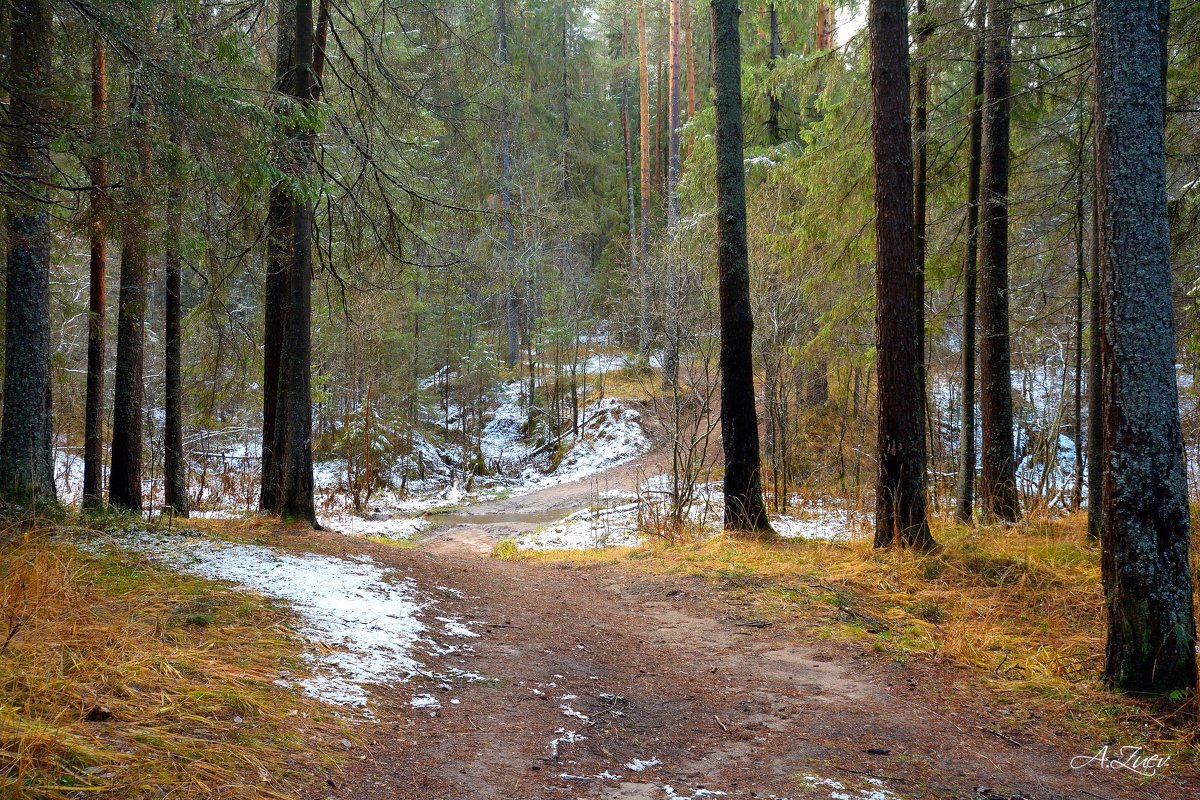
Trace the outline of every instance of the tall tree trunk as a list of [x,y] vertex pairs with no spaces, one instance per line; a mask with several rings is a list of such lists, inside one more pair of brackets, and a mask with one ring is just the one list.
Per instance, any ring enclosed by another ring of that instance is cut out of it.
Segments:
[[667,86],[668,80],[664,73],[664,65],[660,57],[657,65],[655,149],[655,165],[654,182],[665,211],[667,195],[666,190],[668,151],[668,135],[669,123],[668,118]]
[[509,284],[505,299],[506,327],[507,339],[505,357],[507,366],[514,367],[519,359],[519,344],[520,322],[515,255],[515,227],[513,219],[513,210],[511,121],[505,81],[510,61],[509,57],[507,19],[507,0],[497,0],[496,10],[497,46],[497,61],[502,73],[500,105],[500,192],[504,233],[505,269],[508,274]]
[[976,321],[979,206],[982,142],[982,102],[984,93],[986,12],[985,0],[975,0],[974,26],[975,34],[974,72],[969,120],[970,132],[970,150],[968,167],[966,244],[964,258],[964,304],[962,328],[963,343],[962,382],[962,414],[960,430],[960,450],[955,515],[958,522],[969,523],[974,519],[974,502],[976,467]]
[[[288,379],[279,396],[279,412],[286,434],[276,455],[282,462],[279,490],[279,513],[285,519],[299,519],[316,526],[313,484],[311,378],[311,296],[312,260],[312,203],[307,198],[294,201],[293,256],[288,283],[289,311],[281,358]],[[313,101],[316,84],[313,68],[314,49],[312,0],[296,0],[295,66],[292,95],[300,105],[307,106]],[[290,135],[298,183],[305,183],[313,169],[313,132],[295,125]]]
[[695,118],[697,107],[695,56],[694,51],[694,40],[692,23],[691,0],[682,0],[682,27],[684,43],[686,50],[687,111],[687,119],[690,123]]
[[141,483],[144,400],[144,332],[147,310],[149,270],[147,228],[151,213],[152,128],[153,105],[141,85],[136,80],[131,86],[131,112],[134,127],[135,157],[132,171],[126,178],[126,206],[123,210],[121,229],[122,244],[121,265],[109,491],[110,504],[121,509],[138,511],[142,509]]
[[108,176],[107,158],[97,140],[106,123],[107,97],[106,47],[103,39],[97,32],[93,37],[91,88],[92,121],[95,132],[93,144],[97,149],[90,166],[93,187],[89,200],[89,233],[90,255],[89,316],[85,406],[84,469],[82,503],[85,508],[96,508],[103,505],[103,426],[105,415],[104,391],[105,377],[105,329],[107,277],[107,240],[104,231]]
[[834,39],[835,29],[835,20],[833,7],[825,0],[821,0],[818,4],[818,12],[816,42],[817,51],[824,51],[832,49],[835,45]]
[[1097,82],[1097,167],[1100,220],[1102,354],[1104,366],[1105,456],[1102,568],[1108,623],[1105,680],[1120,690],[1156,693],[1196,691],[1196,639],[1189,555],[1189,515],[1185,459],[1178,405],[1165,164],[1166,50],[1170,0],[1096,0],[1093,6],[1093,45]]
[[50,79],[52,38],[52,11],[46,0],[30,0],[9,5],[11,30],[7,134],[9,142],[7,180],[14,189],[7,194],[7,267],[4,411],[0,437],[0,494],[10,501],[55,501],[51,404],[49,277],[51,244],[48,188],[51,178],[50,147],[50,121],[45,98]]
[[639,348],[643,357],[648,357],[651,343],[650,330],[651,317],[649,267],[651,177],[651,147],[647,32],[644,0],[638,0],[638,30],[640,97],[640,129],[639,133],[640,151],[640,204],[641,236],[639,256],[640,273],[639,277],[640,305]]
[[[927,143],[929,82],[927,61],[925,49],[932,25],[926,16],[926,0],[917,0],[916,5],[917,28],[915,42],[917,67],[914,105],[915,175],[914,198],[914,257],[917,273],[918,289],[920,298],[919,345],[921,355],[922,376],[921,383],[925,387],[925,323],[924,319],[926,243],[927,239],[926,222],[927,210],[926,206],[928,161],[928,147]],[[922,390],[922,415],[926,414],[926,397]]]
[[1091,246],[1091,287],[1089,301],[1088,421],[1087,434],[1088,538],[1094,541],[1100,541],[1103,525],[1104,463],[1104,418],[1103,363],[1101,343],[1100,253],[1099,240],[1100,225],[1097,193],[1094,189],[1092,197]]
[[926,516],[924,427],[920,340],[921,298],[914,256],[912,143],[909,121],[909,66],[906,3],[902,0],[871,0],[868,15],[873,120],[872,135],[875,186],[877,267],[876,272],[876,333],[879,379],[875,546],[882,547],[898,544],[926,548],[933,546]]
[[[779,29],[779,20],[777,7],[775,3],[771,3],[769,7],[769,54],[768,69],[773,72],[777,65],[777,61],[782,55],[782,46]],[[769,92],[768,99],[769,104],[768,115],[768,133],[771,145],[778,145],[782,140],[780,122],[781,104],[776,91],[773,87]]]
[[668,91],[667,138],[668,146],[666,190],[667,198],[667,290],[668,296],[666,326],[667,338],[663,372],[664,380],[668,385],[673,385],[677,378],[680,357],[681,335],[682,278],[676,242],[680,215],[678,189],[681,173],[680,133],[681,71],[681,19],[680,0],[669,0],[670,13],[668,59]]
[[[285,437],[277,418],[281,391],[286,391],[286,375],[280,364],[288,313],[288,288],[293,257],[294,223],[293,202],[283,181],[278,181],[270,187],[267,218],[267,242],[264,311],[264,345],[262,475],[260,499],[260,510],[273,512],[279,508],[279,490],[283,461],[275,456]],[[294,69],[295,21],[295,7],[291,0],[280,0],[280,10],[276,29],[277,43],[274,90],[278,96],[288,93]],[[275,166],[283,172],[290,171],[290,156],[286,146],[274,156]]]
[[724,458],[725,529],[771,535],[771,530],[762,496],[760,454],[752,360],[753,323],[750,298],[744,165],[739,21],[740,13],[737,0],[712,0],[713,77],[716,116],[715,143],[717,166],[717,254],[721,332],[721,423]]
[[1077,166],[1077,186],[1075,232],[1076,282],[1075,293],[1075,328],[1074,333],[1075,345],[1073,377],[1073,438],[1075,443],[1074,466],[1075,473],[1071,497],[1071,510],[1078,511],[1082,502],[1084,462],[1082,437],[1083,423],[1082,416],[1084,329],[1084,296],[1086,281],[1085,226],[1085,179],[1084,166],[1086,142],[1086,130],[1081,124]]
[[[163,262],[165,276],[165,359],[164,502],[178,515],[188,517],[187,479],[182,424],[183,409],[181,352],[182,343],[181,272],[181,207],[183,202],[178,165],[174,165],[168,180],[168,193],[166,213],[166,244]],[[178,146],[178,139],[173,130],[170,138],[173,145]]]
[[1011,523],[1020,517],[1014,446],[1008,265],[1008,197],[1010,153],[1009,140],[1010,119],[1012,0],[988,0],[983,123],[981,198],[981,265],[979,277],[980,366],[982,437],[981,499],[986,516]]
[[[640,300],[643,290],[644,283],[640,273],[639,242],[633,170],[633,160],[628,67],[629,49],[628,10],[622,7],[622,67],[621,84],[622,98],[621,105],[626,185],[626,205],[629,248],[630,279],[635,282]],[[639,316],[638,322],[639,338],[639,349],[644,348],[649,339],[648,320],[647,316]]]

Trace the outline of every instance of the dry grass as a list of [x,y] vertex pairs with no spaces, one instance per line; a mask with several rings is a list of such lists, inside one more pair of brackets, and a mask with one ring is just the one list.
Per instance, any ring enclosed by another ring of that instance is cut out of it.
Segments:
[[300,787],[324,781],[344,734],[333,716],[318,704],[273,683],[283,670],[302,671],[301,642],[290,632],[288,612],[260,597],[234,592],[212,582],[181,576],[114,547],[98,547],[98,532],[47,526],[18,527],[0,525],[0,642],[0,795],[16,798],[103,797],[111,798],[174,797],[244,798],[291,797]]
[[1140,742],[1156,736],[1169,742],[1180,757],[1195,757],[1200,731],[1179,703],[1150,703],[1112,693],[1101,685],[1105,629],[1098,549],[1086,541],[1084,514],[1073,518],[1027,522],[1014,528],[939,525],[935,532],[942,548],[928,555],[907,551],[876,551],[867,540],[844,543],[804,540],[761,543],[724,536],[674,545],[653,539],[642,548],[570,553],[521,553],[521,558],[578,563],[615,563],[656,573],[698,575],[732,594],[734,602],[751,604],[756,613],[814,636],[855,640],[896,659],[924,658],[968,666],[988,685],[1037,705],[1071,729],[1091,735],[1136,731]]

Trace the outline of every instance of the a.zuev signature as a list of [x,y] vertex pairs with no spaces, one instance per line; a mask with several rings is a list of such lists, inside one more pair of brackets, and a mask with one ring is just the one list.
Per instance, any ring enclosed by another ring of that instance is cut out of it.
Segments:
[[1093,754],[1075,756],[1070,763],[1071,768],[1077,770],[1092,766],[1104,769],[1125,770],[1146,777],[1153,777],[1167,768],[1171,757],[1158,755],[1140,746],[1126,745],[1113,750],[1106,743]]

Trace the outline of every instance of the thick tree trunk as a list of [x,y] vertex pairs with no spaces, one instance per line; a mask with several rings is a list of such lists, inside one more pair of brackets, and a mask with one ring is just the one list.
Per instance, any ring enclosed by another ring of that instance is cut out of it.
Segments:
[[123,210],[121,228],[122,246],[110,472],[109,481],[109,501],[114,507],[137,511],[142,509],[141,483],[144,406],[144,343],[149,271],[147,229],[151,215],[152,125],[153,105],[137,82],[131,86],[131,107],[135,128],[135,158],[133,170],[126,178],[126,206]]
[[926,55],[924,51],[932,27],[926,16],[926,0],[917,0],[916,5],[917,28],[915,42],[917,57],[916,81],[914,103],[915,182],[914,189],[914,257],[917,273],[918,289],[920,298],[919,343],[922,372],[922,416],[927,414],[925,391],[925,360],[926,356],[924,311],[925,297],[926,228],[927,204],[928,142],[927,144],[929,82]]
[[877,267],[876,284],[876,330],[879,379],[875,546],[882,547],[897,544],[926,548],[933,546],[926,515],[924,427],[921,378],[920,323],[920,294],[914,256],[912,143],[909,115],[910,91],[906,3],[901,0],[871,0],[868,15],[873,110],[872,141],[875,186]]
[[50,128],[45,95],[50,80],[52,36],[52,11],[46,0],[31,0],[10,5],[11,34],[9,90],[7,181],[14,187],[7,197],[7,265],[4,411],[0,437],[0,495],[15,502],[52,502],[57,498],[54,485],[51,406],[51,348],[49,284],[51,242],[48,189],[51,179]]
[[979,278],[980,365],[982,436],[981,500],[986,517],[1008,522],[1020,518],[1014,446],[1008,270],[1008,195],[1010,151],[1009,147],[1011,70],[1012,0],[988,0],[987,39],[984,95],[981,200],[981,262]]
[[1104,462],[1104,420],[1103,363],[1101,343],[1101,322],[1099,220],[1097,192],[1093,191],[1092,198],[1091,243],[1091,288],[1089,300],[1089,332],[1087,457],[1088,515],[1088,538],[1094,541],[1100,541],[1103,526]]
[[964,304],[962,330],[962,413],[960,431],[960,450],[955,515],[958,522],[969,523],[974,519],[974,500],[976,469],[976,320],[979,206],[982,142],[982,102],[984,93],[986,12],[985,0],[976,0],[974,23],[976,36],[971,107],[969,114],[970,148],[968,169],[966,246],[964,256]]
[[[104,231],[104,217],[107,195],[108,171],[107,157],[96,142],[97,152],[90,164],[93,187],[89,200],[89,233],[90,255],[89,314],[85,410],[84,463],[82,503],[85,508],[97,508],[103,505],[103,426],[105,415],[104,389],[105,381],[105,327],[107,280],[107,241]],[[91,90],[92,121],[97,137],[106,124],[107,90],[106,47],[99,33],[93,35]]]
[[[175,166],[169,178],[166,218],[166,245],[163,262],[165,276],[165,359],[164,502],[179,516],[188,516],[187,478],[182,425],[183,408],[181,351],[182,347],[181,265],[180,243],[182,230],[181,219],[181,207],[183,200],[178,170]],[[171,141],[177,145],[177,138],[172,132]]]
[[1093,43],[1097,81],[1097,168],[1100,221],[1102,354],[1104,367],[1105,437],[1104,512],[1102,566],[1108,622],[1105,678],[1113,687],[1132,692],[1194,692],[1196,688],[1196,640],[1189,556],[1189,514],[1184,450],[1179,417],[1167,204],[1164,133],[1168,0],[1096,0],[1093,6]]
[[648,75],[648,51],[644,0],[638,0],[638,28],[640,101],[639,105],[640,119],[639,141],[640,145],[640,204],[641,236],[639,256],[639,296],[640,303],[639,348],[643,357],[649,357],[651,342],[651,322],[649,263],[650,237],[651,148],[649,90]]
[[825,0],[821,0],[818,4],[816,42],[817,51],[825,51],[834,48],[835,19],[833,7]]
[[721,423],[724,458],[725,529],[768,535],[772,534],[762,496],[760,454],[752,360],[753,323],[750,296],[745,192],[739,23],[740,11],[737,0],[712,0],[713,80],[716,116],[715,141],[717,168],[717,254],[721,332]]
[[[313,489],[311,363],[312,204],[308,199],[294,202],[293,258],[288,283],[289,310],[281,357],[288,383],[280,388],[279,413],[286,436],[279,440],[284,447],[275,453],[282,463],[279,490],[279,513],[285,519],[297,519],[316,525]],[[312,0],[296,0],[295,72],[292,95],[302,106],[313,102],[316,83],[313,68],[313,15]],[[302,182],[308,178],[313,168],[314,137],[311,131],[295,128],[290,136],[298,178]]]
[[[288,314],[288,289],[293,256],[294,212],[292,199],[281,181],[271,186],[268,203],[266,270],[265,278],[262,473],[260,510],[274,512],[279,508],[279,490],[282,461],[276,457],[277,448],[285,437],[278,427],[279,396],[286,383],[281,359]],[[280,94],[289,93],[294,68],[295,22],[295,7],[291,0],[280,0],[280,15],[276,26],[277,44],[274,91]],[[276,167],[284,171],[291,170],[290,157],[285,147],[282,152],[275,154]]]

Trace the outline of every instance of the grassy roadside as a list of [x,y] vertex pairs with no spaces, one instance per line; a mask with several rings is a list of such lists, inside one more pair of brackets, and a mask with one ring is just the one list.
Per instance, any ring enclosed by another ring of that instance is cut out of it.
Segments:
[[1097,547],[1086,541],[1083,514],[1074,518],[1029,522],[1013,528],[939,525],[935,531],[941,550],[927,555],[906,551],[875,551],[868,541],[838,542],[797,540],[762,543],[720,537],[672,545],[656,541],[639,548],[564,552],[497,550],[497,556],[577,566],[613,565],[654,574],[692,575],[713,584],[746,613],[795,631],[805,638],[825,638],[854,643],[900,661],[948,662],[968,667],[982,685],[996,692],[997,701],[1031,709],[1070,732],[1097,741],[1118,740],[1157,744],[1180,760],[1198,761],[1200,734],[1188,701],[1145,701],[1108,691],[1098,680],[1103,663],[1105,626]]
[[210,581],[177,574],[116,546],[103,532],[80,525],[0,523],[0,772],[0,795],[15,798],[130,798],[157,797],[285,798],[324,780],[337,766],[344,731],[326,707],[274,683],[284,671],[303,671],[302,642],[290,631],[288,611],[262,597],[233,591]]

